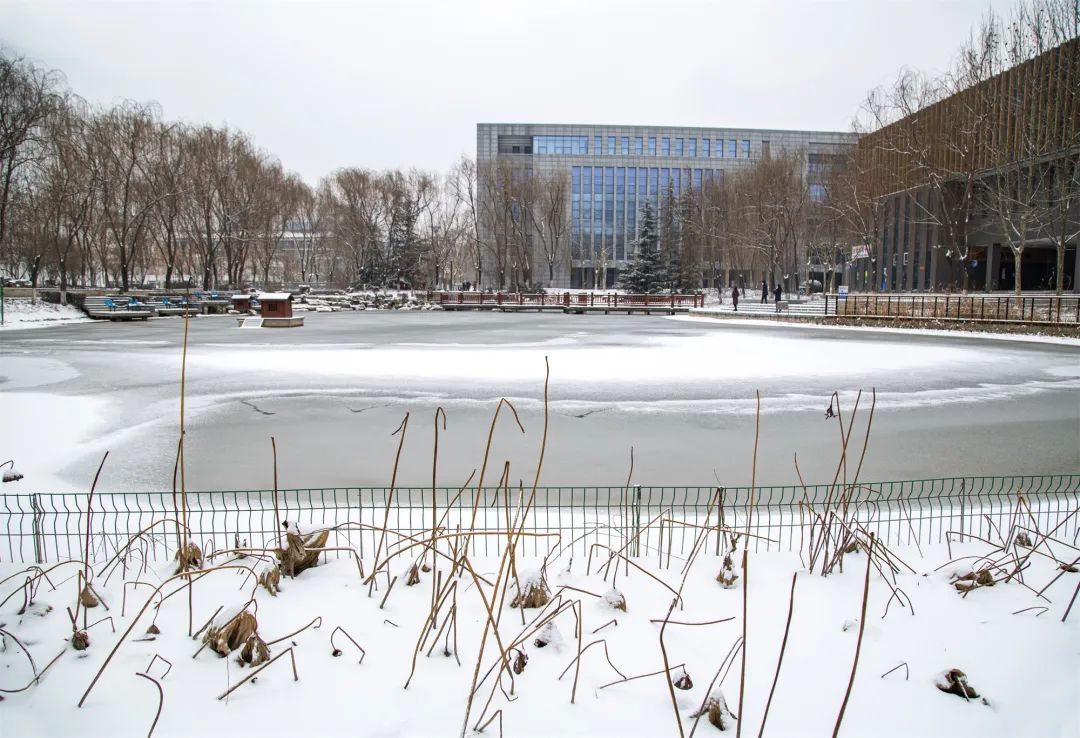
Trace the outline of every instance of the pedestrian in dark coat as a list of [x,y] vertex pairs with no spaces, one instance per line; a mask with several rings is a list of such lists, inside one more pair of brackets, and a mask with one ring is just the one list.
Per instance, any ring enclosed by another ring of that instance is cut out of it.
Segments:
[[761,285],[761,304],[767,304],[769,289],[768,291],[767,281],[763,278]]
[[739,287],[733,285],[732,289],[731,296],[734,309],[737,313],[738,307],[738,303],[740,295]]
[[782,296],[782,287],[778,282],[773,289],[773,293],[775,304],[775,308],[776,312],[780,312],[780,303]]

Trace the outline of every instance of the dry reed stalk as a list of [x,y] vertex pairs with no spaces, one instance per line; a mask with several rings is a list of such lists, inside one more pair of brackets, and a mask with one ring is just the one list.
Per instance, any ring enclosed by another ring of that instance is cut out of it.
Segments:
[[311,627],[317,629],[321,628],[322,620],[321,616],[317,616],[302,627],[286,635],[270,641],[266,643],[267,646],[271,646],[297,635]]
[[[81,707],[120,647],[128,637],[154,598],[154,594],[159,593],[164,586],[184,576],[185,575],[172,575],[161,582],[144,604],[140,610],[133,618],[128,628],[117,641],[81,697],[77,705]],[[213,572],[233,570],[244,570],[251,571],[250,567],[237,564],[229,564],[202,573],[204,577]]]
[[374,578],[380,567],[379,562],[385,540],[386,530],[389,526],[389,520],[390,510],[396,485],[396,478],[410,414],[407,412],[402,421],[392,435],[401,434],[395,456],[390,488],[388,492],[385,508],[383,528],[375,553],[372,573],[364,583],[374,583]]
[[[439,418],[442,417],[444,431],[446,427],[446,413],[440,405],[436,410],[434,417],[434,440],[432,470],[432,533],[431,548],[435,549],[436,543],[434,537],[438,528],[437,501],[437,470],[439,435]],[[437,576],[432,576],[432,584],[431,603],[434,607],[437,595]],[[437,567],[434,552],[432,556],[433,561],[432,565]],[[449,503],[446,510],[450,509]],[[423,558],[426,560],[426,553]]]
[[748,549],[744,547],[742,560],[743,578],[742,638],[739,692],[738,715],[736,738],[741,737],[741,728],[744,721],[744,713],[743,709],[745,693],[745,680],[746,668],[748,593],[749,589],[748,568]]
[[238,688],[255,677],[278,659],[287,654],[290,656],[294,677],[294,681],[298,681],[298,674],[296,669],[295,658],[292,646],[270,659],[239,682],[218,696],[217,700],[222,700]]
[[618,626],[618,621],[613,618],[606,623],[591,631],[591,634],[595,634],[611,625]]
[[[174,518],[162,518],[155,521],[130,537],[124,545],[117,548],[116,552],[101,568],[97,574],[98,578],[105,576],[105,581],[106,585],[118,566],[123,555],[138,541],[142,541],[144,536],[151,530],[157,526],[172,523],[176,524],[179,530],[180,524],[179,520]],[[113,567],[112,571],[108,570]]]
[[1080,594],[1080,582],[1078,582],[1077,586],[1071,598],[1068,606],[1061,620],[1062,623],[1064,623],[1069,615],[1074,604],[1077,598],[1077,595]]
[[[695,732],[700,718],[708,712],[707,705],[712,693],[717,680],[720,679],[721,685],[726,677],[725,664],[729,668],[734,662],[734,657],[740,652],[742,643],[741,638],[738,638],[732,645],[728,652],[725,656],[709,684],[705,692],[705,696],[699,708],[694,715],[695,720],[691,728],[689,738],[693,738]],[[723,678],[721,678],[721,672],[725,672]]]
[[163,690],[159,681],[145,673],[140,672],[136,672],[136,675],[144,678],[150,681],[156,686],[158,693],[158,703],[154,719],[147,734],[147,738],[151,738],[159,720],[163,705]]
[[871,533],[870,542],[870,548],[864,580],[864,586],[858,636],[850,677],[842,704],[832,734],[833,738],[838,736],[840,728],[852,690],[856,674],[865,627],[866,612],[872,556],[871,553],[874,547],[875,538]]
[[439,611],[446,600],[451,594],[456,592],[457,584],[457,580],[454,580],[448,587],[436,605],[430,608],[426,619],[422,627],[412,656],[411,669],[403,688],[407,690],[415,673],[418,655],[421,650],[430,632],[429,625],[436,620]]
[[278,468],[277,461],[276,440],[274,436],[271,436],[272,452],[273,484],[272,496],[273,501],[275,529],[279,529],[282,524],[278,501]]
[[905,669],[905,681],[909,680],[909,670],[907,662],[901,662],[896,666],[882,674],[879,678],[883,678],[902,667]]
[[[484,454],[472,507],[472,515],[468,530],[473,531],[475,530],[480,498],[483,493],[483,482],[486,472],[495,426],[501,410],[504,405],[511,409],[515,423],[523,435],[525,431],[521,423],[516,409],[513,404],[504,398],[500,398],[490,424]],[[467,536],[463,542],[463,552],[468,553],[471,537]],[[451,576],[457,575],[458,571],[456,567],[451,573]]]
[[597,687],[597,691],[603,689],[619,684],[640,679],[663,674],[669,675],[671,671],[678,669],[685,669],[685,663],[681,663],[662,670],[656,671],[624,678]]
[[[467,728],[469,715],[477,686],[477,680],[488,635],[492,633],[497,642],[503,667],[510,675],[512,686],[514,680],[507,657],[509,650],[505,648],[498,630],[497,621],[492,605],[485,594],[477,575],[469,560],[467,553],[463,552],[460,560],[463,570],[469,573],[473,580],[485,610],[486,618],[476,666],[470,688],[469,696],[466,707],[465,719],[462,728],[462,736]],[[503,562],[500,566],[500,572],[496,579],[496,590],[503,581],[503,568],[505,564],[506,552],[504,552]]]
[[748,547],[753,514],[755,492],[756,488],[756,465],[760,434],[760,391],[756,390],[755,434],[752,457],[752,476],[746,527],[746,541],[745,546]]
[[662,586],[681,602],[682,600],[680,593],[662,580],[626,556],[611,549],[606,544],[598,543],[594,543],[590,548],[601,548],[610,552],[613,557],[624,560],[628,565],[633,567]]
[[[110,452],[106,451],[95,474],[93,482],[88,496],[85,544],[82,578],[85,583],[89,584],[91,571],[89,563],[90,559],[90,542],[92,526],[92,502],[101,471]],[[75,618],[77,619],[82,603],[82,596],[83,590],[80,586],[79,595],[76,600]],[[83,610],[83,628],[85,631],[87,618],[84,607]]]
[[1069,571],[1070,568],[1074,568],[1080,563],[1080,555],[1068,566],[1070,567],[1068,568],[1063,568],[1051,579],[1049,583],[1042,588],[1037,594],[1041,597],[1046,590],[1052,585],[1062,576]]
[[0,693],[19,693],[27,690],[42,679],[51,666],[58,661],[61,656],[66,652],[66,648],[60,651],[40,672],[36,672],[25,686],[17,688],[0,688]]
[[[186,473],[185,456],[186,422],[185,414],[186,404],[186,359],[188,346],[189,328],[189,316],[185,311],[181,369],[179,418],[180,426],[180,437],[178,447],[178,459],[180,486],[181,511],[178,517],[183,521],[183,530],[188,531],[188,510],[186,492]],[[188,605],[189,616],[188,623],[190,636],[193,628],[193,583],[190,577],[187,577]],[[181,559],[182,567],[185,560]]]
[[503,726],[502,719],[503,711],[499,708],[492,716],[489,720],[479,727],[478,727],[476,732],[482,732],[498,717],[499,738],[502,738],[503,734]]
[[330,634],[330,642],[332,649],[332,656],[338,656],[341,654],[341,650],[335,645],[334,639],[334,635],[339,632],[352,643],[361,653],[359,664],[363,662],[366,652],[359,644],[345,629],[338,625]]
[[776,669],[763,715],[761,724],[759,729],[758,738],[762,738],[771,704],[780,673],[788,639],[793,612],[795,588],[797,577],[797,572],[793,574],[789,599],[789,607],[781,647],[778,658]]
[[685,738],[685,734],[682,723],[677,700],[674,690],[674,686],[670,677],[669,661],[666,648],[664,641],[664,635],[668,620],[678,601],[678,597],[672,600],[659,633],[659,643],[665,670],[665,678],[670,696],[680,738]]
[[396,575],[391,581],[390,584],[379,605],[379,609],[383,609],[384,606],[392,590],[394,585],[398,579]]

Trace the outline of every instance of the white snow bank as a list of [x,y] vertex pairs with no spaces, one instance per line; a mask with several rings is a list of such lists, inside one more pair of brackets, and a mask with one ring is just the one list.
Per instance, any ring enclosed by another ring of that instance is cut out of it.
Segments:
[[[155,617],[161,634],[145,639],[153,608],[132,622],[151,590],[128,587],[127,615],[113,606],[114,634],[106,623],[90,628],[90,649],[77,655],[66,641],[72,631],[64,609],[72,604],[72,586],[39,587],[32,610],[21,617],[20,575],[0,587],[0,599],[15,593],[0,613],[5,624],[30,650],[39,668],[62,654],[38,684],[5,696],[2,722],[4,735],[144,735],[158,708],[156,690],[133,675],[150,667],[166,695],[155,735],[309,735],[314,728],[319,735],[441,736],[458,734],[486,617],[485,602],[473,581],[456,587],[457,631],[420,656],[408,690],[402,689],[431,606],[431,587],[395,587],[382,605],[385,583],[369,598],[353,562],[344,557],[294,579],[284,593],[274,598],[236,571],[213,572],[196,580],[193,591],[195,628],[222,603],[234,603],[254,589],[260,633],[270,643],[321,616],[322,622],[270,647],[273,656],[292,648],[299,680],[295,681],[288,655],[220,702],[217,697],[251,672],[205,650],[193,660],[187,596],[168,597]],[[1079,691],[1080,617],[1075,609],[1064,624],[1060,620],[1079,575],[1066,573],[1039,598],[1034,594],[1055,575],[1055,562],[1036,556],[1020,581],[979,589],[962,598],[938,566],[951,557],[944,546],[924,548],[925,559],[909,548],[896,553],[916,570],[896,577],[914,610],[893,603],[882,618],[892,590],[873,572],[859,665],[841,731],[846,736],[994,738],[1080,734]],[[683,587],[684,605],[671,619],[687,623],[733,618],[713,625],[668,624],[664,640],[674,679],[689,674],[694,685],[677,693],[678,718],[688,736],[697,709],[711,697],[739,715],[744,735],[757,735],[769,695],[784,630],[793,571],[798,573],[790,634],[767,722],[769,736],[831,735],[851,671],[858,629],[842,632],[842,624],[860,614],[866,557],[851,554],[844,572],[824,578],[806,573],[795,554],[751,554],[748,599],[746,690],[740,701],[740,654],[724,677],[709,683],[742,632],[743,589],[724,590],[714,580],[720,559],[705,554],[696,560]],[[544,636],[564,632],[568,648],[538,647],[517,612],[505,609],[498,625],[503,644],[518,643],[529,658],[509,698],[487,679],[474,705],[469,733],[493,691],[488,717],[501,709],[505,736],[665,736],[677,734],[669,687],[662,674],[611,684],[660,669],[659,624],[670,604],[671,591],[634,569],[619,575],[618,586],[635,605],[629,613],[567,607],[544,629]],[[0,650],[4,688],[18,688],[33,678],[28,661],[17,647]],[[943,671],[959,668],[989,704],[944,693],[933,684]],[[599,593],[612,584],[577,561],[560,583]],[[81,709],[75,705],[129,625],[133,636],[121,645]],[[670,586],[680,586],[680,562],[665,570],[643,557],[639,563]],[[121,601],[125,585],[117,576],[94,584],[109,603]],[[984,545],[953,543],[952,557],[987,553]],[[499,661],[497,645],[488,637],[480,674]],[[365,658],[333,658],[333,648],[354,655],[353,639],[367,652]],[[483,573],[497,570],[498,560],[479,558],[472,562]],[[564,601],[596,602],[587,594],[564,589]],[[0,580],[24,567],[0,563]],[[600,639],[572,669],[578,648]],[[697,735],[716,735],[715,728],[704,723]]]
[[735,318],[730,318],[719,321],[705,314],[689,315],[665,316],[669,320],[717,325],[739,325],[765,329],[770,328],[834,331],[856,331],[870,333],[888,333],[906,335],[950,337],[965,337],[1005,341],[1054,344],[1080,346],[1080,339],[1067,337],[1026,334],[1019,334],[920,328],[904,328],[880,326],[850,325],[834,325],[800,321],[778,321]]
[[21,299],[4,299],[4,322],[0,330],[14,330],[45,327],[53,325],[92,322],[90,318],[73,306]]

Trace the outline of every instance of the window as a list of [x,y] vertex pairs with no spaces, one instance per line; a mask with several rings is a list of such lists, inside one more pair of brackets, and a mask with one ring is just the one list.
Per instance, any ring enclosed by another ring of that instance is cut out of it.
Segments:
[[607,154],[610,156],[614,156],[616,152],[615,149],[615,137],[610,135],[607,139]]
[[656,156],[657,152],[656,143],[656,137],[649,137],[648,142],[648,152],[649,156]]
[[706,138],[702,140],[702,158],[710,158],[710,139]]
[[762,158],[770,159],[770,141],[766,140],[762,140]]
[[809,194],[812,201],[821,202],[825,200],[827,196],[827,192],[825,186],[821,184],[809,184]]
[[742,158],[750,158],[750,140],[742,140]]
[[602,140],[600,136],[594,136],[593,143],[593,155],[601,155],[603,151],[602,146]]
[[693,172],[693,189],[699,191],[700,191],[702,184],[702,169],[694,169]]
[[629,137],[621,137],[621,145],[620,147],[622,156],[629,155]]
[[679,157],[683,156],[684,150],[684,142],[682,138],[675,138],[675,156]]
[[670,156],[670,138],[664,136],[661,140],[661,156],[667,157]]
[[726,156],[733,159],[737,157],[737,142],[735,139],[727,140],[727,152]]
[[643,137],[635,137],[635,148],[634,152],[638,157],[643,155]]
[[718,139],[715,141],[714,152],[714,157],[722,158],[724,153],[724,139]]
[[688,156],[692,158],[697,158],[697,138],[692,138],[688,140]]
[[587,137],[581,136],[533,136],[531,144],[515,145],[511,146],[511,152],[517,154],[527,154],[560,155],[583,154],[587,153]]

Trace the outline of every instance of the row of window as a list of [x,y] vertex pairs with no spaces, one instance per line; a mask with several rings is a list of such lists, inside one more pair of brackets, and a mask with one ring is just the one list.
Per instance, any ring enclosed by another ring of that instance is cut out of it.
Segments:
[[576,166],[571,168],[571,242],[574,259],[596,258],[602,252],[610,259],[622,260],[632,255],[632,245],[636,238],[637,214],[646,201],[651,202],[655,211],[659,211],[662,196],[671,188],[675,197],[690,189],[697,190],[710,182],[723,183],[724,171],[715,169]]
[[[750,140],[668,137],[652,137],[606,136],[594,136],[591,149],[588,136],[574,136],[552,135],[548,136],[534,136],[531,150],[519,151],[519,147],[514,147],[514,153],[531,153],[547,155],[616,155],[657,156],[685,158],[750,158]],[[659,139],[659,155],[657,145]]]

